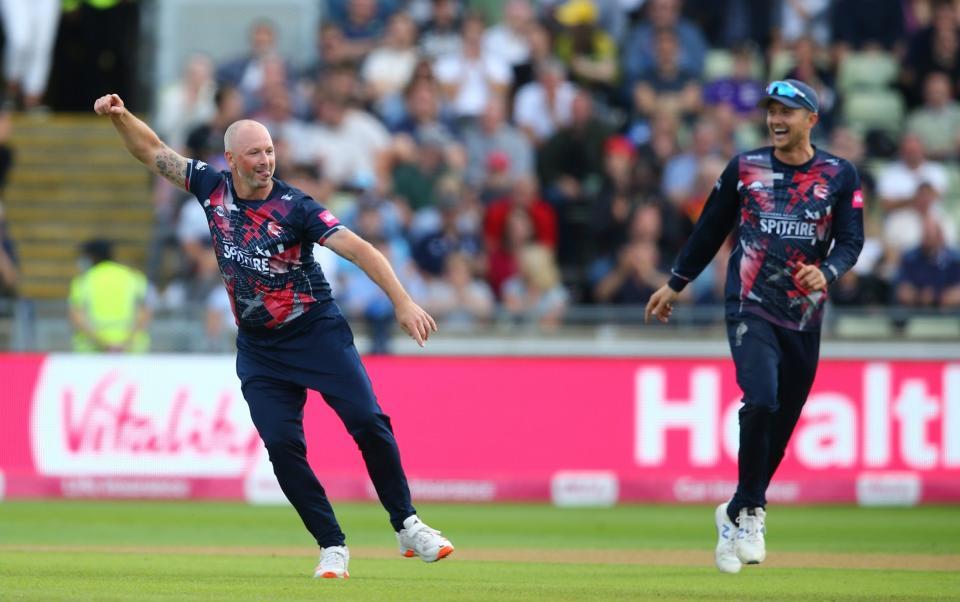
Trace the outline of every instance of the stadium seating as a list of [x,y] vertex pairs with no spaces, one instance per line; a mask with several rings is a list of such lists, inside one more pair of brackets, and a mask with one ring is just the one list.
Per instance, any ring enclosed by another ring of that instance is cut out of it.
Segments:
[[21,296],[34,299],[65,299],[70,280],[75,275],[78,244],[95,237],[107,238],[115,243],[115,252],[119,261],[143,269],[152,231],[153,213],[150,176],[126,151],[109,120],[90,116],[57,115],[41,121],[25,117],[16,119],[12,141],[17,151],[16,164],[6,190],[5,204],[12,235],[17,242],[23,276],[20,288]]
[[891,54],[876,52],[859,52],[847,55],[839,67],[837,85],[842,94],[847,94],[889,88],[896,80],[899,69],[896,59]]

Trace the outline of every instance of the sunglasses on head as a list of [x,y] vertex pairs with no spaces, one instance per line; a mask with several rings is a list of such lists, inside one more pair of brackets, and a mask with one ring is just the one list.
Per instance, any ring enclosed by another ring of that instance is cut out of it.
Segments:
[[798,98],[798,101],[810,110],[814,110],[810,99],[799,89],[788,81],[779,80],[770,83],[766,89],[766,94],[790,98]]

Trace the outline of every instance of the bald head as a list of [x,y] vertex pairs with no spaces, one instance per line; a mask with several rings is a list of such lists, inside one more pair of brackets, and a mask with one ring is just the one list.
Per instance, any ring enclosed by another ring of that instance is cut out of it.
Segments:
[[272,146],[272,141],[269,133],[265,126],[255,120],[243,119],[235,122],[230,125],[225,132],[224,137],[224,147],[226,151],[234,153],[241,152],[244,147],[253,142],[262,141],[264,135]]
[[239,120],[229,126],[224,135],[225,157],[233,175],[238,194],[245,199],[266,198],[272,188],[272,178],[275,167],[274,145],[267,129],[261,123],[251,120]]

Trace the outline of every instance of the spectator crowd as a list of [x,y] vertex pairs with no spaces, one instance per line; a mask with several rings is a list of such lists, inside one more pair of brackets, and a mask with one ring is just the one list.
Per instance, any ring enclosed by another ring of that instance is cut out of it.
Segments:
[[[868,240],[858,265],[830,291],[836,305],[879,306],[894,304],[956,310],[960,305],[960,255],[957,244],[960,197],[960,7],[950,0],[784,0],[769,2],[735,0],[328,0],[317,33],[316,62],[297,66],[277,50],[282,31],[265,19],[251,24],[248,51],[218,65],[201,54],[188,59],[180,79],[159,93],[152,125],[181,152],[223,169],[223,131],[244,116],[264,122],[277,145],[277,176],[304,190],[387,255],[414,296],[447,328],[469,328],[495,320],[554,328],[572,305],[641,304],[666,280],[672,261],[694,225],[719,174],[733,154],[766,143],[765,115],[754,107],[768,80],[798,77],[816,88],[823,108],[814,143],[856,163],[863,178]],[[202,210],[182,193],[158,181],[155,202],[160,225],[158,236],[178,259],[175,281],[164,288],[163,303],[209,302],[211,329],[229,322]],[[344,310],[367,320],[376,334],[388,332],[392,313],[384,295],[348,266],[319,247],[316,252]],[[686,294],[695,305],[720,303],[727,248]]]

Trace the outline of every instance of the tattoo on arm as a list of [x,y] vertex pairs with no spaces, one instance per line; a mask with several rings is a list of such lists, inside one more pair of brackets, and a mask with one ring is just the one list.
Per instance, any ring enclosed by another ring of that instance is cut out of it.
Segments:
[[187,168],[188,164],[187,159],[175,152],[167,146],[165,146],[155,155],[154,162],[154,172],[181,188],[185,186]]

